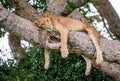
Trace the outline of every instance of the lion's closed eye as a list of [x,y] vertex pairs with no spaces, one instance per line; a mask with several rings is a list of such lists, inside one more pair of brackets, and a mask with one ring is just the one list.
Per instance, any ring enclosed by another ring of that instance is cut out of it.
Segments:
[[41,25],[46,25],[43,23],[41,23]]

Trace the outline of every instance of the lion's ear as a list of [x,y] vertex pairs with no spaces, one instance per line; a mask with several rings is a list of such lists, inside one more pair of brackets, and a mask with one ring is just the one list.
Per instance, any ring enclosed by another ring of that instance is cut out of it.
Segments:
[[49,17],[50,15],[50,13],[48,12],[46,12],[41,16],[45,17]]

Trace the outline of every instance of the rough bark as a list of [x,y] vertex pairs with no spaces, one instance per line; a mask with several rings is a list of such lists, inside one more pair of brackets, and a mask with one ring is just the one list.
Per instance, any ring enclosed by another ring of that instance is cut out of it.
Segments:
[[[26,21],[26,20],[20,17],[15,15],[15,14],[10,13],[9,11],[2,7],[2,5],[0,5],[0,20],[2,24],[3,24],[5,29],[17,35],[28,39],[25,40],[29,40],[34,39],[32,40],[38,42],[38,36],[39,32],[37,32],[37,28],[33,26],[33,25],[30,21]],[[21,26],[24,25],[23,27]]]
[[31,21],[33,21],[40,18],[41,14],[42,13],[40,13],[36,10],[29,4],[28,3],[26,0],[7,0],[15,9],[15,13],[19,16],[20,16]]
[[[105,72],[119,81],[120,79],[119,74],[120,76],[120,46],[120,42],[116,40],[108,40],[104,38],[100,38],[100,43],[103,50],[103,52],[104,62],[102,64],[98,65],[96,65],[95,60],[95,48],[90,40],[90,39],[87,34],[86,34],[82,32],[70,31],[69,34],[68,39],[69,50],[70,48],[71,52],[75,52],[79,54],[81,53],[88,57],[92,60],[95,67]],[[58,49],[60,48],[60,44],[55,44],[55,42],[53,47],[52,45],[45,43],[41,42],[39,38],[41,38],[42,41],[46,41],[44,39],[44,33],[42,36],[41,32],[43,32],[37,28],[38,27],[33,26],[33,24],[29,21],[19,17],[14,14],[13,14],[9,12],[0,5],[0,22],[4,24],[5,25],[4,28],[5,29],[9,31],[14,33],[22,38],[27,39],[25,40],[31,41],[31,40],[37,43],[38,43],[43,46],[43,45],[51,49]],[[114,45],[114,49],[113,47]]]

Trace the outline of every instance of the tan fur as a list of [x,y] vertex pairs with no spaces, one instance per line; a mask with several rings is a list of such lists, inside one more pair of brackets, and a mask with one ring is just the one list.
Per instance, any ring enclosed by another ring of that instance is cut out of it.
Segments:
[[[41,27],[45,29],[46,30],[56,30],[60,32],[61,38],[61,55],[63,58],[67,57],[69,53],[67,47],[67,38],[69,30],[85,30],[89,33],[88,34],[90,37],[93,43],[96,48],[97,56],[96,63],[98,64],[102,62],[103,61],[102,52],[101,48],[98,41],[99,39],[99,34],[95,29],[84,23],[78,20],[77,20],[70,18],[58,16],[52,16],[48,14],[44,14],[40,19],[33,22],[37,27]],[[84,56],[85,60],[86,60],[86,59]]]
[[46,69],[48,69],[50,61],[49,57],[50,51],[46,49],[44,51],[45,62],[44,67]]
[[86,66],[85,75],[89,75],[90,74],[91,66],[92,63],[90,59],[89,58],[82,55],[82,56],[85,60],[86,62]]

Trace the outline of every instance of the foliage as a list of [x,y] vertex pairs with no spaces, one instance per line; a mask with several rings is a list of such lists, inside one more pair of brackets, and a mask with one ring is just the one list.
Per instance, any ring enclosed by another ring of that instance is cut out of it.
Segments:
[[3,38],[6,32],[1,28],[0,29],[0,39],[2,36]]
[[14,60],[10,60],[8,61],[8,65],[5,63],[3,63],[0,67],[0,81],[63,81],[97,81],[115,81],[115,80],[108,76],[104,73],[100,71],[96,70],[98,69],[93,68],[91,74],[89,76],[85,76],[84,72],[85,70],[85,62],[81,56],[76,54],[70,54],[69,57],[65,58],[66,59],[61,58],[61,56],[59,52],[52,51],[50,55],[50,66],[48,70],[45,70],[44,67],[44,60],[43,49],[36,45],[33,46],[26,50],[28,51],[23,53],[25,53],[24,59],[23,57],[20,61],[16,62]]
[[89,4],[88,3],[86,4],[82,7],[79,8],[80,13],[87,19],[89,18],[85,15],[89,14],[87,13],[91,11],[90,8]]
[[69,0],[67,0],[67,8],[71,13],[73,11],[75,7],[74,8],[74,4]]
[[36,9],[38,9],[38,11],[43,12],[45,12],[47,10],[46,1],[44,0],[33,0],[32,6]]
[[12,6],[9,4],[7,0],[0,0],[0,1],[3,6],[4,7],[11,10]]

